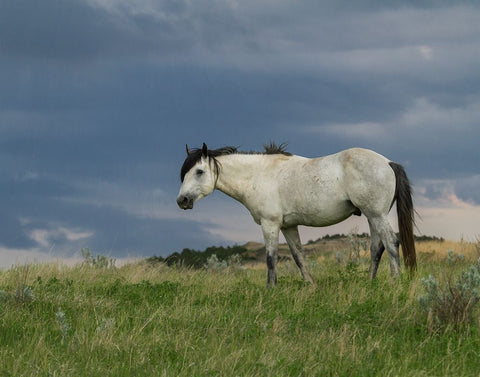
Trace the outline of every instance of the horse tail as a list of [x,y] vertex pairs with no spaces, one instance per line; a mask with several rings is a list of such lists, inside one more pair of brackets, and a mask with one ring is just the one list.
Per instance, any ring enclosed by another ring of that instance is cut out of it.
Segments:
[[414,219],[414,211],[412,197],[412,191],[410,182],[403,167],[399,164],[391,162],[389,164],[394,172],[396,180],[395,198],[397,205],[397,211],[400,239],[400,243],[402,247],[403,256],[405,265],[409,268],[411,274],[416,270],[416,254],[413,231]]

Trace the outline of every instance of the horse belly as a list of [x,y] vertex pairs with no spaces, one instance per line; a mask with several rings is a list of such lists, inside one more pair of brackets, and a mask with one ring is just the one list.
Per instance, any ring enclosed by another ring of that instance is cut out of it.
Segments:
[[303,208],[299,210],[292,210],[285,213],[283,217],[283,226],[288,227],[290,226],[301,225],[317,227],[321,227],[336,224],[346,219],[356,212],[357,210],[350,201],[345,200],[340,202],[319,206],[318,207],[314,205]]

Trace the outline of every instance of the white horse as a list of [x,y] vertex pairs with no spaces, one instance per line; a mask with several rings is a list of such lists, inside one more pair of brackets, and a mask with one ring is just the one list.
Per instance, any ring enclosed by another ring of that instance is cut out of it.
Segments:
[[365,215],[368,220],[371,236],[371,254],[370,277],[375,278],[382,253],[386,249],[389,255],[390,267],[392,276],[398,275],[400,266],[398,248],[399,242],[386,216],[396,200],[400,236],[405,264],[413,272],[416,266],[416,257],[413,233],[413,208],[410,184],[403,167],[372,151],[358,148],[350,149],[329,156],[311,159],[286,153],[282,144],[279,148],[273,144],[266,146],[264,153],[244,153],[232,147],[209,150],[204,142],[202,149],[187,150],[187,156],[181,170],[181,188],[176,201],[181,209],[192,209],[195,202],[217,189],[242,203],[250,212],[255,222],[261,226],[265,242],[268,272],[267,287],[275,286],[277,279],[276,267],[279,233],[283,233],[304,280],[313,283],[313,279],[305,265],[297,225],[322,227],[338,223],[353,215]]

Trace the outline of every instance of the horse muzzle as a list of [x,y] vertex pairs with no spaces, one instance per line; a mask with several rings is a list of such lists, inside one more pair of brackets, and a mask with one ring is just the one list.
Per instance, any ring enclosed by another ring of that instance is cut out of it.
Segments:
[[185,210],[194,208],[193,207],[194,201],[193,199],[186,196],[181,195],[177,197],[177,203],[180,208]]

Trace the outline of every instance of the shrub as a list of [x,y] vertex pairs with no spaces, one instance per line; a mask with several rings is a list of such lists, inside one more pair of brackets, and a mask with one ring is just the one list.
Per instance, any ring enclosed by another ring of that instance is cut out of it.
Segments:
[[419,302],[424,311],[427,312],[430,322],[435,328],[446,327],[452,327],[456,330],[462,329],[465,325],[470,324],[473,320],[473,316],[476,305],[480,299],[480,259],[479,263],[462,272],[454,282],[450,276],[442,285],[437,279],[430,275],[428,278],[422,278],[421,281],[426,293],[419,297]]

